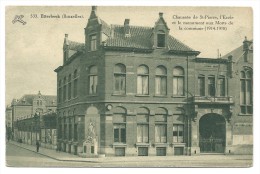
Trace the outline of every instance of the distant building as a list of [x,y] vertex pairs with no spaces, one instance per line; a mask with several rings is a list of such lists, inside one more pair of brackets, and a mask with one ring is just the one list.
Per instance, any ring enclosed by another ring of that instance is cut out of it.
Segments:
[[252,98],[253,52],[252,41],[245,40],[242,46],[221,58],[198,58],[200,52],[190,48],[169,34],[169,29],[163,17],[163,13],[159,13],[158,19],[153,27],[130,26],[130,20],[126,19],[122,25],[109,25],[96,15],[97,8],[93,7],[85,29],[85,44],[70,41],[66,33],[63,48],[63,65],[57,68],[57,93],[58,103],[57,107],[58,119],[58,146],[63,151],[88,157],[104,154],[108,156],[135,156],[196,155],[204,153],[252,154],[252,121],[253,107]]
[[57,126],[56,128],[57,122],[57,116],[56,111],[49,111],[49,112],[41,114],[40,115],[36,114],[32,117],[21,119],[14,122],[14,130],[15,140],[19,142],[28,144],[35,145],[38,139],[41,143],[41,147],[43,147],[51,149],[57,149]]

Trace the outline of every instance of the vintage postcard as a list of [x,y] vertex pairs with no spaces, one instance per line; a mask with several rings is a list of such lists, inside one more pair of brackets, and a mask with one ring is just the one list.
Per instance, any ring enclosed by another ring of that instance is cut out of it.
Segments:
[[11,167],[239,167],[248,168],[253,166],[253,61],[254,57],[253,18],[253,9],[249,7],[199,7],[177,6],[32,6],[5,6],[5,56],[6,104],[5,109],[6,123],[6,166]]

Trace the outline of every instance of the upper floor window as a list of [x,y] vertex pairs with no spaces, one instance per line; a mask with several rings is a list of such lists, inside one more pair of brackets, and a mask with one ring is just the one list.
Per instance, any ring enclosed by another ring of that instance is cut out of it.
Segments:
[[92,51],[96,51],[97,49],[97,36],[95,35],[91,35],[90,38],[90,50]]
[[67,88],[66,83],[67,85],[67,81],[66,77],[64,77],[63,84],[63,101],[66,101],[67,93]]
[[205,76],[203,75],[199,75],[198,80],[198,92],[199,96],[205,96]]
[[223,76],[219,76],[218,79],[218,88],[217,88],[219,91],[218,90],[219,96],[225,96],[226,95],[225,90],[225,77]]
[[213,76],[209,76],[208,79],[208,95],[211,96],[215,96],[215,77]]
[[59,84],[58,95],[58,102],[61,102],[62,100],[62,80],[59,80]]
[[252,114],[253,112],[253,108],[252,91],[253,91],[252,86],[252,71],[250,70],[245,70],[240,72],[240,101],[241,113],[244,114]]
[[78,73],[77,68],[74,72],[74,76],[73,74],[74,79],[73,82],[74,80],[73,91],[73,96],[74,98],[77,97],[77,93],[78,83]]
[[163,66],[158,66],[155,71],[155,94],[158,95],[166,95],[167,93],[167,71],[165,67]]
[[159,31],[157,35],[157,47],[165,47],[165,36],[166,36],[164,31]]
[[72,87],[71,82],[71,74],[69,74],[68,81],[68,100],[72,99],[71,98],[71,85]]
[[125,85],[126,87],[126,70],[125,65],[121,64],[117,64],[116,66],[115,64],[114,71],[114,92],[117,93],[121,94],[125,94],[126,90]]
[[97,74],[98,73],[97,66],[91,66],[89,70],[89,94],[96,94],[97,92],[98,77]]
[[177,67],[173,69],[173,95],[183,96],[184,94],[184,72],[183,68],[179,67]]
[[145,95],[149,94],[149,71],[147,66],[142,65],[137,68],[137,94],[141,94]]

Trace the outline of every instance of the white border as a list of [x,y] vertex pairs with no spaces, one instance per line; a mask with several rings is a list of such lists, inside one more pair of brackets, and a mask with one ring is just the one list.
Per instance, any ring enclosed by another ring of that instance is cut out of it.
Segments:
[[[77,0],[75,1],[58,1],[60,0],[53,1],[49,0],[39,1],[21,1],[15,0],[5,1],[1,0],[0,3],[1,7],[0,12],[0,39],[0,53],[1,57],[0,62],[0,76],[1,80],[0,87],[0,98],[1,96],[0,105],[1,116],[0,125],[0,143],[0,174],[21,173],[27,173],[25,174],[35,173],[39,174],[46,173],[55,173],[70,174],[75,172],[80,173],[110,173],[117,174],[137,172],[161,173],[184,173],[217,174],[221,173],[223,174],[227,173],[246,174],[255,174],[260,173],[259,148],[260,147],[259,140],[259,122],[260,124],[259,115],[259,107],[257,107],[259,100],[257,97],[259,93],[257,90],[259,86],[259,83],[256,78],[259,73],[259,69],[256,69],[260,59],[259,52],[260,45],[259,44],[259,38],[260,4],[259,0],[249,0],[239,1],[235,0],[217,1],[212,0],[204,1],[196,0],[192,1],[186,0],[172,2],[169,0],[156,0],[158,1],[146,0],[116,1],[106,0],[92,1],[94,0],[86,1],[88,0],[82,1]],[[237,7],[244,6],[253,8],[254,20],[254,49],[254,73],[254,142],[254,156],[253,167],[249,168],[199,168],[133,168],[129,169],[123,168],[102,168],[98,169],[92,168],[45,168],[11,168],[5,166],[5,80],[4,82],[5,76],[5,5],[40,6],[79,6],[83,5],[88,6],[92,5],[105,6],[132,6],[136,5],[141,6],[213,6],[229,6]]]

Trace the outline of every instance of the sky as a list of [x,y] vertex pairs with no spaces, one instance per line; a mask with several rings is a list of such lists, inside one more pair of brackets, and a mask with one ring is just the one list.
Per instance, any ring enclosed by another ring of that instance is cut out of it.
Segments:
[[[69,34],[69,40],[71,40],[84,43],[84,28],[86,27],[91,8],[90,6],[80,7],[75,6],[65,7],[51,6],[20,7],[10,6],[6,8],[6,32],[5,36],[6,56],[5,63],[6,105],[10,105],[13,98],[19,99],[25,94],[37,94],[39,90],[44,95],[56,95],[56,74],[54,71],[58,66],[62,65],[62,48],[65,33]],[[193,49],[202,52],[198,57],[216,58],[218,51],[223,55],[240,46],[246,35],[249,40],[253,39],[252,25],[252,12],[251,8],[234,7],[230,8],[218,7],[121,7],[111,7],[100,6],[96,8],[98,16],[109,24],[118,24],[123,25],[125,18],[130,18],[130,25],[153,27],[156,21],[159,17],[159,12],[163,12],[164,18],[170,30],[170,34]],[[207,19],[209,20],[200,19],[201,16],[208,18],[218,17],[223,14],[228,17],[233,16],[231,20],[227,19],[219,21],[226,22],[232,21],[233,25],[223,25],[228,28],[226,31],[220,30],[210,30],[206,31],[190,30],[179,30],[179,26],[184,27],[193,27],[189,25],[179,25],[178,22],[215,22],[215,19]],[[62,18],[41,18],[41,14],[48,15],[74,15],[83,16],[83,18],[66,19]],[[24,15],[22,19],[27,23],[24,25],[18,22],[12,23],[15,15]],[[193,17],[195,15],[199,19],[175,19],[180,18]],[[32,18],[36,14],[39,18]]]

